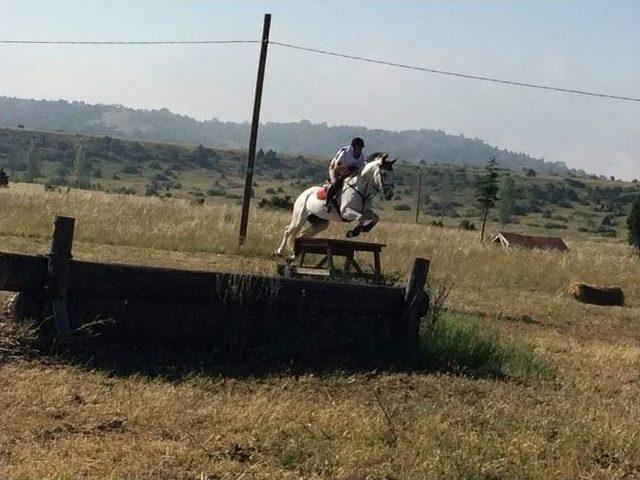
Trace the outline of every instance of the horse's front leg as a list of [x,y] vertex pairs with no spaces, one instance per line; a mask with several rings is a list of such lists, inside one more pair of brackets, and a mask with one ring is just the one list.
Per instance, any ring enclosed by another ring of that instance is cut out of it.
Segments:
[[358,223],[353,229],[346,232],[346,236],[350,238],[355,237],[359,235],[362,229],[362,214],[351,208],[347,207],[342,210],[341,215],[343,219],[350,222],[354,221]]
[[377,224],[379,220],[379,216],[371,210],[369,210],[364,212],[360,219],[361,225],[361,230],[364,232],[368,232]]
[[362,232],[368,232],[376,225],[380,218],[372,211],[367,211],[359,215],[357,219],[358,223],[354,228],[346,233],[346,236],[350,238],[358,236]]

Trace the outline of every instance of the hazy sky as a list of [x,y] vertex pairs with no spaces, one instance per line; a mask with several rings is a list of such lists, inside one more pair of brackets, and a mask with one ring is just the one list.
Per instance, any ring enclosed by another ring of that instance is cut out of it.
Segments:
[[[159,40],[260,39],[263,13],[272,12],[271,40],[457,72],[640,98],[640,2],[636,1],[378,1],[278,1],[40,0],[0,0],[0,38],[39,40]],[[261,121],[309,121],[393,129],[431,128],[482,139],[493,145],[527,153],[593,172],[640,179],[640,104],[507,86],[361,63],[270,46]],[[34,98],[83,100],[92,103],[116,103],[139,108],[163,108],[202,119],[248,121],[251,117],[259,44],[240,45],[162,46],[94,46],[0,45],[0,95]]]

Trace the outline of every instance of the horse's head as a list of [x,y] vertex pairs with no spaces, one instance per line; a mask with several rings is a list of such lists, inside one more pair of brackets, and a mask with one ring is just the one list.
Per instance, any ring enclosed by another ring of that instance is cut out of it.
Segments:
[[391,200],[394,194],[393,171],[393,166],[397,159],[392,160],[388,160],[388,154],[383,154],[375,160],[376,164],[377,164],[374,171],[374,182],[377,188],[381,193],[382,197],[387,200]]

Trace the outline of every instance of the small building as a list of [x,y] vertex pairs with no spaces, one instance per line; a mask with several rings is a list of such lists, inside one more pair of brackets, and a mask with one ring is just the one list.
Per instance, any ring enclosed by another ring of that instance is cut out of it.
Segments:
[[500,232],[492,239],[492,243],[496,244],[500,243],[503,247],[508,248],[512,246],[533,249],[567,251],[568,247],[560,237],[531,236],[513,233],[504,232]]

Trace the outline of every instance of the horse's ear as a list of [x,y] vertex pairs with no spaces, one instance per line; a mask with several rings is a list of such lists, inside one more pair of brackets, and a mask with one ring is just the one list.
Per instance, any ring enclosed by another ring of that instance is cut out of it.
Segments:
[[397,162],[398,158],[396,158],[388,163],[392,164],[391,165],[395,164]]
[[381,152],[374,152],[367,157],[367,162],[373,161],[377,159],[384,154]]

